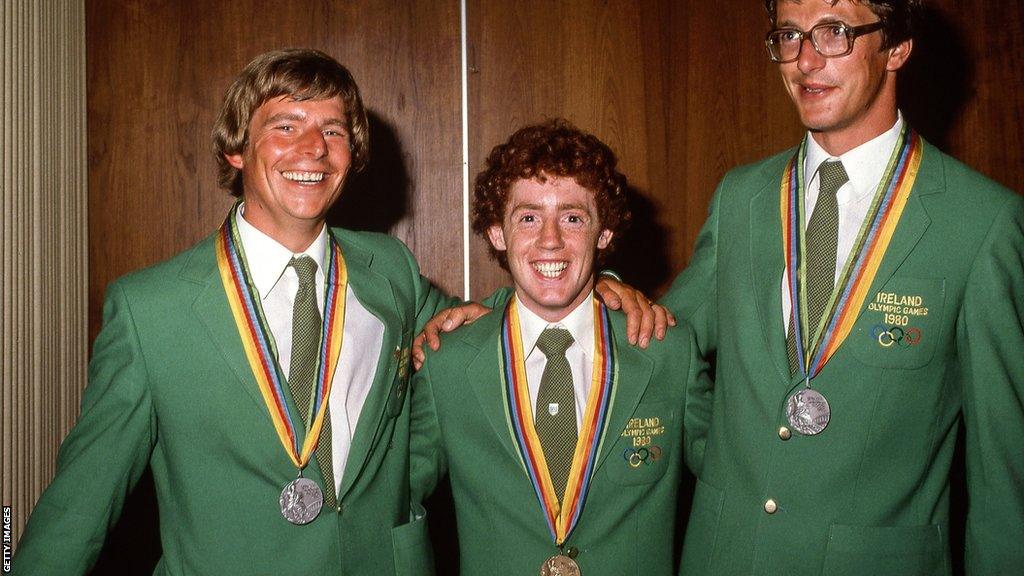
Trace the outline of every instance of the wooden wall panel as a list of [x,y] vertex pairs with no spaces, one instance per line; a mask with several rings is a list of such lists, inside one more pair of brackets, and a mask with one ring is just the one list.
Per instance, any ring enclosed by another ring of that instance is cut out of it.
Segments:
[[[470,178],[482,169],[483,161],[490,149],[523,125],[554,117],[565,117],[582,129],[596,134],[618,153],[621,168],[639,194],[648,199],[665,187],[667,98],[671,86],[664,75],[666,43],[670,40],[659,26],[652,35],[645,29],[662,21],[672,2],[649,2],[578,0],[554,3],[543,0],[504,2],[473,0],[466,4],[469,15],[470,103]],[[485,241],[479,238],[472,239],[471,296],[481,298],[497,286],[509,283],[507,275],[488,257]]]
[[[522,124],[561,115],[603,139],[619,154],[620,168],[631,182],[635,224],[609,264],[638,286],[659,295],[687,261],[716,182],[729,167],[770,153],[780,135],[793,142],[801,133],[783,93],[767,90],[778,82],[763,53],[764,16],[760,9],[729,9],[720,3],[683,3],[657,0],[625,1],[577,0],[555,3],[542,0],[511,2],[470,1],[470,172],[481,171],[486,153]],[[472,245],[471,294],[478,298],[508,281],[507,275],[488,259],[485,241],[475,237]]]
[[[622,169],[637,190],[634,205],[638,222],[610,264],[634,283],[658,296],[688,260],[715,186],[727,170],[795,145],[804,133],[775,67],[766,57],[762,43],[768,24],[762,3],[756,0],[705,2],[568,0],[563,2],[470,0],[470,175],[481,170],[486,153],[519,126],[553,116],[564,116],[605,140],[619,155]],[[975,168],[1018,191],[1024,191],[1024,29],[1024,6],[1017,2],[935,0],[927,4],[916,51],[901,83],[901,104],[913,124],[930,140]],[[509,279],[488,257],[484,240],[472,239],[471,294],[478,299]]]
[[924,13],[922,25],[900,89],[901,104],[910,120],[927,139],[973,168],[1020,193],[1024,193],[1024,3],[1014,0],[930,0]]
[[304,0],[281,4],[267,0],[148,2],[134,0],[96,0],[88,3],[90,210],[90,304],[91,336],[99,330],[103,291],[109,281],[126,272],[166,258],[190,246],[219,226],[232,199],[218,188],[209,135],[223,94],[236,74],[257,54],[278,47],[307,46],[325,50],[351,69],[371,115],[372,161],[365,173],[352,176],[329,221],[336,225],[394,233],[414,250],[426,274],[447,291],[462,294],[462,268],[451,263],[461,255],[461,226],[448,215],[461,213],[461,146],[455,135],[461,132],[459,86],[459,4],[453,0],[400,2]]

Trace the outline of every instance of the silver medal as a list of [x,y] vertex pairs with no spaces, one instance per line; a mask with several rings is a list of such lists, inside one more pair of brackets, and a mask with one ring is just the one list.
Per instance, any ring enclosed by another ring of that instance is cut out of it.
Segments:
[[306,478],[298,477],[283,488],[279,501],[281,512],[285,519],[294,524],[301,525],[307,524],[317,517],[323,505],[323,495],[321,490],[315,482]]
[[789,397],[787,403],[787,418],[792,428],[805,435],[815,435],[823,431],[829,423],[830,417],[830,407],[824,396],[812,388],[802,388]]

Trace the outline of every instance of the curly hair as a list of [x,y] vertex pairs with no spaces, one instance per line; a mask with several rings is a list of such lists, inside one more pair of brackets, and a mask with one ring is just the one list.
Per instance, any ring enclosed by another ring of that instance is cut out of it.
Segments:
[[[542,123],[524,127],[515,132],[505,143],[495,146],[487,157],[485,169],[478,174],[475,180],[472,216],[472,229],[486,239],[489,227],[502,224],[505,218],[510,190],[516,181],[533,179],[543,183],[549,178],[566,177],[574,179],[576,183],[594,194],[600,228],[613,231],[613,243],[599,253],[598,260],[610,253],[616,237],[627,229],[631,219],[626,192],[626,177],[617,170],[617,158],[609,147],[594,136],[581,131],[564,119],[553,119]],[[497,250],[488,243],[492,257],[496,258],[503,268],[508,269],[507,257],[504,251]]]
[[[921,0],[849,0],[867,5],[883,24],[882,32],[884,40],[882,46],[882,50],[886,50],[912,38],[916,13],[920,9]],[[778,1],[794,1],[798,2],[801,0],[764,0],[765,7],[768,13],[771,26],[775,28],[777,21],[777,7]],[[840,0],[819,0],[829,2],[834,5]]]
[[267,52],[258,56],[247,65],[228,90],[212,132],[215,156],[218,164],[218,180],[221,187],[229,190],[233,196],[242,196],[242,172],[229,164],[224,155],[240,154],[247,144],[249,123],[256,110],[267,101],[282,96],[287,96],[297,101],[341,98],[351,137],[352,169],[359,172],[369,160],[369,129],[366,115],[357,85],[347,69],[325,53],[313,49],[292,48]]

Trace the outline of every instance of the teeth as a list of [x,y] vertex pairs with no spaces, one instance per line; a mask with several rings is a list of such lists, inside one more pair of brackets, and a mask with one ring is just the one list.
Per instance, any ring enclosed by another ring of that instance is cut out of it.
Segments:
[[546,262],[542,263],[535,263],[534,267],[542,276],[549,278],[555,278],[568,266],[567,262]]
[[285,172],[282,172],[282,176],[289,180],[300,182],[321,182],[326,175],[322,172],[289,171]]

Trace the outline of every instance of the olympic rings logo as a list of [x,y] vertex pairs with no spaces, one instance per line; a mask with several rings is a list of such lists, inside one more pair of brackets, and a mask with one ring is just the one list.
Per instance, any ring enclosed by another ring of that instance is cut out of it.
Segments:
[[650,464],[659,459],[662,455],[662,449],[658,446],[653,445],[649,447],[642,447],[637,449],[631,448],[626,448],[623,452],[623,457],[631,468],[637,468],[644,464]]
[[888,348],[896,345],[902,348],[911,347],[919,344],[922,338],[921,330],[915,327],[904,328],[897,326],[887,326],[883,324],[877,324],[871,330],[871,337],[876,340],[883,347]]

